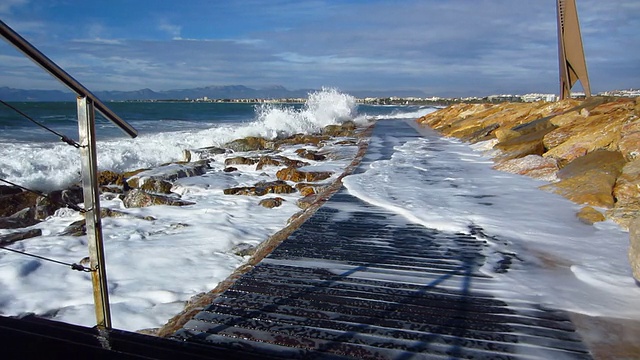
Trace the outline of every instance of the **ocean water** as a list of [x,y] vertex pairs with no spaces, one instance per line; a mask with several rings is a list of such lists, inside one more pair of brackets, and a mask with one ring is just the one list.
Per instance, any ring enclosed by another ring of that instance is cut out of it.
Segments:
[[[212,146],[220,146],[228,141],[248,136],[260,136],[272,139],[299,133],[313,133],[330,124],[338,124],[348,119],[359,121],[388,116],[413,116],[424,111],[425,107],[409,106],[374,106],[358,105],[353,97],[333,89],[311,93],[305,104],[190,103],[182,102],[115,102],[106,104],[123,119],[138,130],[139,136],[132,140],[113,124],[97,114],[96,129],[99,169],[119,172],[151,167],[168,162],[183,160],[183,150]],[[79,152],[74,148],[59,141],[58,137],[35,125],[7,107],[0,105],[0,178],[37,190],[48,191],[65,187],[80,180],[80,167]],[[78,139],[76,104],[60,102],[36,103],[25,102],[11,104],[35,120],[57,132],[73,139]]]

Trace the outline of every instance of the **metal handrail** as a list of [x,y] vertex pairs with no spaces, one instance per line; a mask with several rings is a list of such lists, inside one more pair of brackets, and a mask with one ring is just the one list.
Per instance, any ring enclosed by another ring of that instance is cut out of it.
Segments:
[[65,85],[77,95],[77,104],[79,135],[79,147],[81,158],[82,179],[85,210],[85,220],[87,232],[91,274],[97,324],[99,328],[111,329],[111,320],[102,232],[97,171],[97,164],[95,130],[95,110],[97,110],[126,133],[134,139],[137,135],[137,131],[108,108],[91,92],[42,53],[3,22],[0,20],[0,35],[13,45],[25,55]]
[[42,53],[2,21],[0,19],[0,34],[15,47],[53,76],[65,85],[77,95],[81,97],[85,97],[93,102],[95,109],[134,139],[138,135],[137,130],[118,116],[105,105],[92,93],[75,79]]

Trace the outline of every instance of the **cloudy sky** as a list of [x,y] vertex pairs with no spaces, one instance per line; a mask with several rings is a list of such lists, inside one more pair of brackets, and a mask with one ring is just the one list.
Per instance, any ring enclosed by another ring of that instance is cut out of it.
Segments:
[[[1,0],[0,18],[91,90],[135,90],[145,88],[160,90],[238,84],[254,87],[281,85],[290,89],[336,87],[342,90],[420,90],[430,95],[450,96],[540,92],[558,93],[557,37],[555,0],[219,0],[46,0]],[[640,0],[577,0],[589,73],[594,92],[640,87]],[[27,89],[62,89],[56,82],[5,42],[0,42],[0,86]]]

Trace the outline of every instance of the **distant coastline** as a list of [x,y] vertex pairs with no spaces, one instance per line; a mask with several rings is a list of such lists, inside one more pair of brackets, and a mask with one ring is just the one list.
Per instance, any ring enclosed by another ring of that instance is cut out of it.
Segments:
[[[256,103],[303,103],[307,98],[308,94],[318,90],[308,89],[289,90],[281,86],[275,86],[258,89],[254,89],[241,85],[228,85],[224,86],[212,86],[200,88],[171,90],[157,92],[150,89],[144,89],[132,91],[99,91],[93,93],[103,101],[112,102],[181,102]],[[459,102],[472,103],[528,102],[539,101],[556,101],[558,97],[554,94],[547,94],[533,93],[521,95],[504,94],[481,96],[455,97],[430,96],[419,90],[391,90],[387,91],[344,91],[358,99],[358,103],[386,105],[438,105],[445,106]],[[0,87],[0,99],[4,101],[25,102],[45,102],[74,101],[75,97],[72,93],[59,90],[28,90],[5,87]],[[640,96],[640,90],[636,89],[604,91],[599,96],[634,97]],[[581,98],[584,94],[574,93],[574,97]]]

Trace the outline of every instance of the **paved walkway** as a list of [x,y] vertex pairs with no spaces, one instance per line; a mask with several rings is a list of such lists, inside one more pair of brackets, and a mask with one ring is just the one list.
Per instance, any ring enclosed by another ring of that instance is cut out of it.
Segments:
[[[469,233],[445,233],[410,223],[400,216],[367,204],[342,189],[265,259],[184,326],[173,337],[187,342],[227,349],[257,358],[370,359],[419,359],[423,358],[504,359],[588,359],[592,357],[564,312],[545,308],[531,302],[499,299],[487,291],[496,280],[478,270],[487,261],[482,251],[488,245],[482,239],[482,229],[470,229]],[[369,153],[365,156],[363,164],[391,156],[394,146],[421,135],[402,121],[380,121],[375,128]],[[509,271],[510,259],[506,256],[496,271]]]

